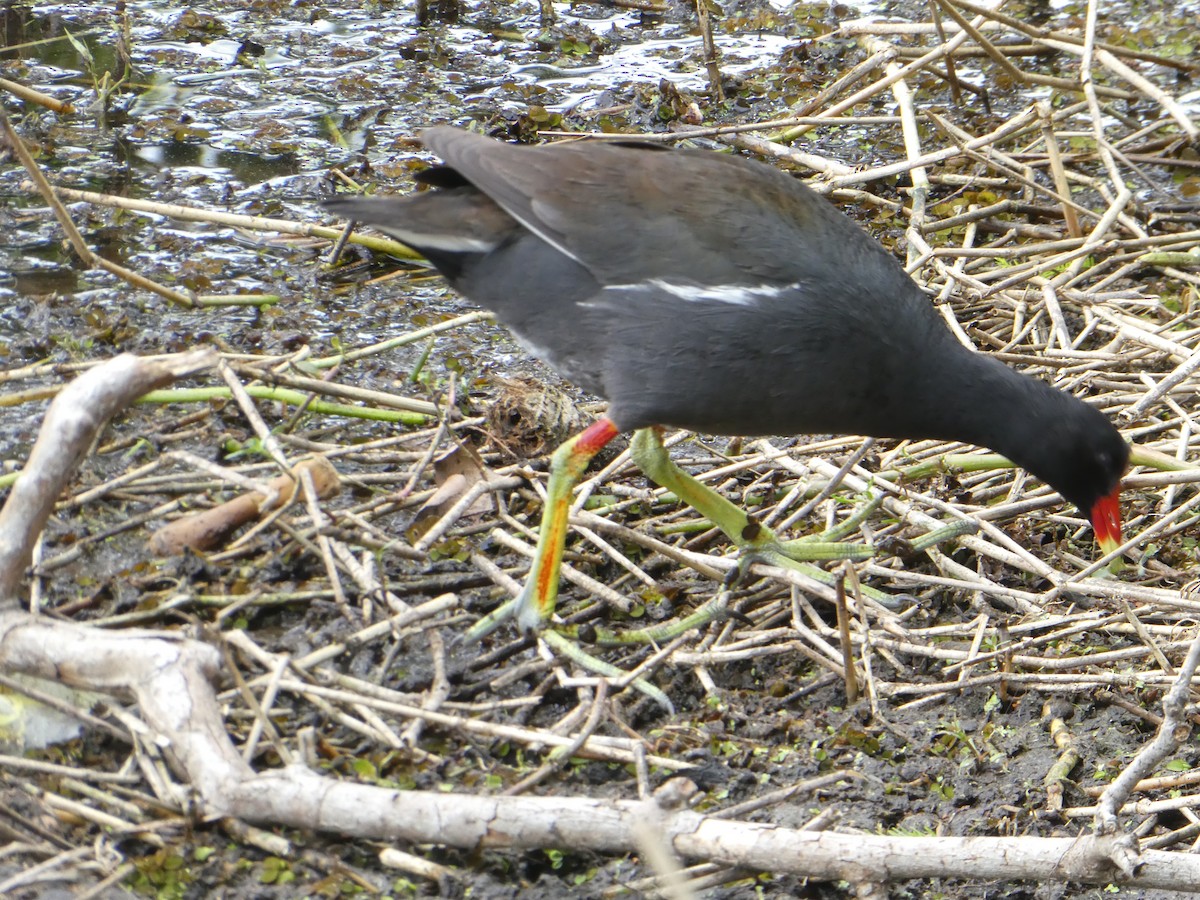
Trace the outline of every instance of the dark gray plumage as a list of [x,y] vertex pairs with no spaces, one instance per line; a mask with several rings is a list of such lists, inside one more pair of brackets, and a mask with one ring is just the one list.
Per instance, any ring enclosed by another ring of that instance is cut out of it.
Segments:
[[497,315],[536,354],[578,385],[610,401],[609,417],[621,431],[662,424],[720,434],[852,433],[885,437],[959,440],[991,448],[1032,472],[1096,519],[1104,500],[1116,515],[1115,490],[1128,461],[1129,448],[1104,415],[1077,399],[960,345],[898,262],[847,217],[795,179],[764,164],[706,151],[668,151],[646,145],[580,142],[531,147],[506,144],[453,128],[438,126],[421,137],[446,163],[417,177],[437,189],[394,198],[337,199],[325,204],[339,214],[374,225],[425,254],[459,292]]

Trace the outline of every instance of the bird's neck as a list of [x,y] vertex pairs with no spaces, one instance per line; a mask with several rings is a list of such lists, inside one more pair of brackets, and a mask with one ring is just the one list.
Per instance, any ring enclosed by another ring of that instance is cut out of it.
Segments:
[[932,375],[936,381],[925,396],[939,398],[927,408],[932,420],[926,424],[926,433],[991,449],[1045,480],[1044,453],[1049,436],[1059,430],[1076,413],[1072,398],[1039,379],[1019,373],[994,358],[960,348],[967,356],[940,360]]

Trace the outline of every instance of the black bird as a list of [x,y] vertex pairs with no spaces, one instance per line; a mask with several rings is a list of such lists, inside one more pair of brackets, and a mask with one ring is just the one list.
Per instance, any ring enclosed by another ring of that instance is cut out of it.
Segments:
[[960,344],[898,261],[841,212],[796,179],[764,164],[720,153],[620,142],[578,142],[532,147],[505,144],[450,126],[424,131],[422,141],[446,162],[415,177],[437,189],[393,198],[340,198],[325,203],[331,211],[377,227],[424,254],[458,292],[495,313],[532,351],[568,379],[609,401],[608,413],[554,453],[546,507],[531,576],[516,604],[518,624],[527,631],[542,626],[554,609],[571,491],[595,454],[619,432],[634,431],[633,456],[644,472],[719,525],[740,547],[789,555],[767,528],[755,534],[745,514],[674,466],[661,444],[658,425],[731,435],[830,433],[962,441],[994,449],[1050,485],[1090,517],[1100,546],[1109,551],[1120,542],[1119,481],[1129,461],[1129,447],[1105,416],[1080,400]]

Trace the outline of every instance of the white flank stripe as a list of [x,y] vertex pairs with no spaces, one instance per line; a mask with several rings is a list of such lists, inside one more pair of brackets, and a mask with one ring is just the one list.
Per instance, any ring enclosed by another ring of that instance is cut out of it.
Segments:
[[646,292],[653,291],[660,291],[687,302],[701,302],[718,303],[741,306],[752,306],[797,288],[798,284],[778,285],[701,285],[669,282],[662,279],[651,279],[643,282],[605,286],[605,290]]

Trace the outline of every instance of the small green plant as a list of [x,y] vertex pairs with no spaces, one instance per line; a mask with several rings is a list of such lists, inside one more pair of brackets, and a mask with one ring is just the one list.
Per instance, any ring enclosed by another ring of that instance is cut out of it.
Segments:
[[296,876],[287,861],[279,857],[269,856],[264,859],[258,877],[259,882],[264,884],[285,885],[294,881]]
[[164,848],[155,853],[134,861],[135,873],[129,884],[132,889],[141,895],[155,898],[155,900],[181,900],[185,896],[187,887],[192,883],[193,876],[184,859],[174,849]]

